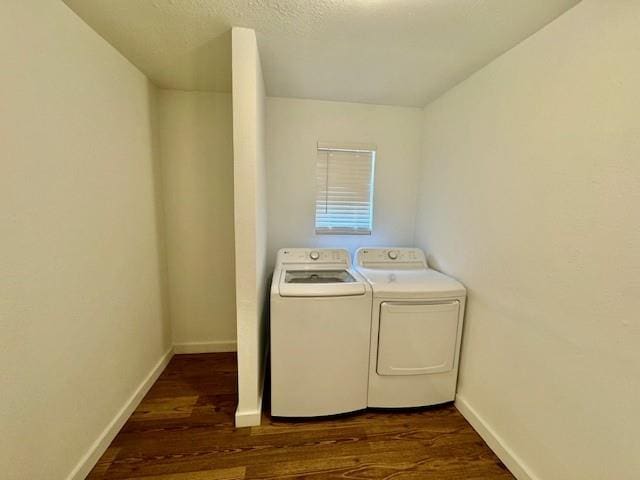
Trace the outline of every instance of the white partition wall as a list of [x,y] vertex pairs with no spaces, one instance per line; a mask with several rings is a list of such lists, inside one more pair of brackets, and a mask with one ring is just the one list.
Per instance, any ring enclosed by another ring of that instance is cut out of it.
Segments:
[[255,33],[252,29],[232,28],[233,114],[235,245],[236,261],[236,292],[239,400],[236,415],[236,426],[258,425],[260,421],[266,349],[266,329],[265,292],[267,280],[266,261],[266,158],[265,151],[264,127],[265,91]]

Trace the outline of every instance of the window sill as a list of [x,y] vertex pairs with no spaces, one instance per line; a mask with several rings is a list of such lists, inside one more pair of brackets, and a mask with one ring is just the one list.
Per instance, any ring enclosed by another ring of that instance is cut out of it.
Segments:
[[372,234],[371,230],[344,229],[316,229],[315,232],[316,235],[370,235]]

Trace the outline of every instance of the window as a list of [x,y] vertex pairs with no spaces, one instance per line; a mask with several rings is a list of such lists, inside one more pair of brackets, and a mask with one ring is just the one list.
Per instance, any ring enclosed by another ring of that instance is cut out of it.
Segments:
[[372,228],[372,217],[375,161],[376,151],[375,146],[365,145],[342,145],[318,143],[317,151],[317,180],[315,226],[316,234],[371,234]]

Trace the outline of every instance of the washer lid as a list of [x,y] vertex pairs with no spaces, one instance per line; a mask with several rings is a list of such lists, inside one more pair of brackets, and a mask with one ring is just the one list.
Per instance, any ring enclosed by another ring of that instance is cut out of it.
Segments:
[[409,269],[399,269],[395,270],[375,268],[358,268],[358,271],[371,283],[374,297],[395,298],[415,298],[424,299],[450,297],[458,297],[466,295],[466,289],[460,282],[437,271],[429,268]]
[[324,269],[318,270],[308,269],[292,270],[286,270],[285,275],[284,282],[288,284],[316,284],[339,283],[352,283],[357,281],[347,270],[341,269]]
[[324,269],[307,269],[294,267],[290,269],[282,269],[279,281],[279,290],[280,296],[287,297],[310,297],[363,295],[366,291],[365,285],[361,279],[356,278],[357,274],[351,270],[345,269],[330,268]]

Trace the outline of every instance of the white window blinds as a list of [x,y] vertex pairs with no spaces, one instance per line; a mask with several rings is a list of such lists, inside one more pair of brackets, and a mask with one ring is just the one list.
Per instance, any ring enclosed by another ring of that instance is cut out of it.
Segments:
[[376,152],[375,147],[369,146],[341,146],[330,144],[318,143],[317,158],[317,179],[315,229],[317,234],[370,234],[372,230],[372,218],[375,158]]

